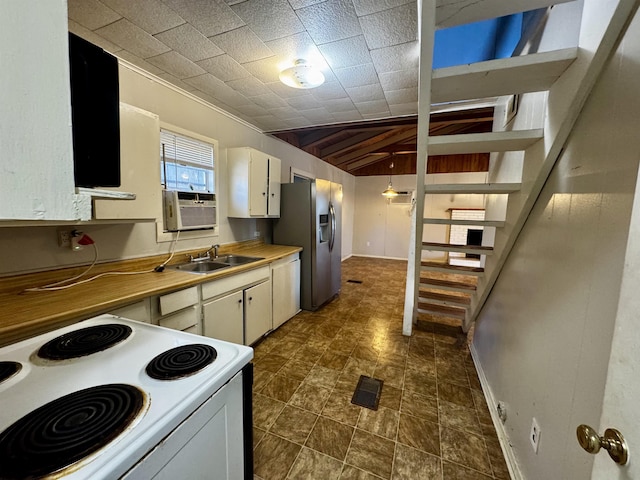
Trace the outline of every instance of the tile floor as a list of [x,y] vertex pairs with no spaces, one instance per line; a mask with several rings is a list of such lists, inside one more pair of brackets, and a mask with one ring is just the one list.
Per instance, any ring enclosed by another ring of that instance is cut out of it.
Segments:
[[[412,337],[401,336],[406,262],[353,257],[343,263],[341,296],[317,312],[302,312],[267,337],[255,348],[254,431],[255,479],[315,479],[402,480],[406,479],[469,480],[510,479],[468,348],[456,346],[456,338],[431,331],[415,331]],[[378,411],[374,411],[349,403],[361,374],[384,380]],[[361,284],[346,281],[361,280]]]

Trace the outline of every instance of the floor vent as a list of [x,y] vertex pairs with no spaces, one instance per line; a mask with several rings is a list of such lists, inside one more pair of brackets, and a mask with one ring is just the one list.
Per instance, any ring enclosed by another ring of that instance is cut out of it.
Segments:
[[361,375],[350,403],[374,410],[377,410],[383,384],[382,380],[377,379]]

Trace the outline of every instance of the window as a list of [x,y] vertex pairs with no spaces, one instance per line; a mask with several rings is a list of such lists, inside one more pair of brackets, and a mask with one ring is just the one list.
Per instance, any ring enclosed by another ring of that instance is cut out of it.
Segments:
[[215,171],[214,146],[210,144],[166,130],[161,129],[160,135],[161,149],[161,155],[160,164],[162,185],[168,190],[173,190],[189,192],[198,192],[215,193]]

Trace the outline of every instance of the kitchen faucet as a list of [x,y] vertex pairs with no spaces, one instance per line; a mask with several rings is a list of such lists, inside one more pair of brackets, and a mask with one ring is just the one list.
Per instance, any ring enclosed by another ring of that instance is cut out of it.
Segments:
[[[188,255],[191,262],[197,262],[206,260],[210,259],[214,259],[218,257],[218,250],[220,246],[218,243],[208,249],[195,255]],[[212,249],[214,253],[213,258],[210,254]]]

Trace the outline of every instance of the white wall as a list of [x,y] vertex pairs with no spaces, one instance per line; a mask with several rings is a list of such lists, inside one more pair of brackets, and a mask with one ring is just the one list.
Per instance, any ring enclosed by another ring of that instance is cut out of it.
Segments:
[[[354,255],[407,259],[411,224],[411,205],[391,204],[380,194],[388,186],[389,176],[373,176],[369,177],[355,177],[355,209],[353,251]],[[484,195],[455,195],[426,195],[424,216],[432,218],[449,218],[448,208],[484,208]],[[486,181],[486,173],[465,173],[461,174],[448,174],[426,175],[427,183],[454,183],[458,182],[481,183]],[[447,227],[443,225],[425,225],[423,237],[423,241],[447,243]],[[398,191],[415,190],[416,175],[393,175],[392,182],[394,189]],[[442,252],[423,252],[423,258],[442,258]]]
[[[345,257],[351,256],[352,248],[355,183],[356,178],[280,140],[263,134],[248,125],[220,112],[207,104],[131,68],[120,65],[120,101],[160,115],[160,121],[218,140],[219,144],[219,157],[217,165],[219,205],[219,236],[181,240],[178,249],[206,247],[214,243],[224,244],[253,238],[253,231],[259,231],[269,240],[271,232],[271,220],[227,219],[224,200],[227,196],[226,167],[226,148],[238,146],[250,146],[282,159],[282,182],[289,182],[291,167],[310,172],[318,178],[328,179],[342,184],[344,193],[343,206],[343,237],[342,252]],[[11,274],[91,262],[94,250],[88,248],[78,254],[57,246],[56,227],[51,226],[35,227],[0,227],[0,274]],[[95,225],[83,224],[80,228],[95,240],[100,252],[99,259],[103,261],[138,257],[165,253],[169,251],[170,243],[156,243],[156,226],[152,222],[115,225]],[[155,158],[149,168],[159,168]]]
[[[491,400],[506,402],[508,418],[504,425],[510,447],[525,479],[551,478],[574,479],[590,478],[594,458],[580,449],[575,438],[575,429],[581,422],[597,426],[599,422],[611,342],[618,303],[631,212],[640,158],[640,141],[636,131],[640,106],[637,84],[640,67],[639,25],[635,23],[629,39],[624,41],[597,84],[570,137],[565,150],[544,188],[476,324],[473,345],[481,370],[487,381]],[[584,2],[587,13],[580,40],[594,34],[587,29],[597,20],[606,19],[614,2]],[[542,431],[537,456],[528,441],[533,416],[537,419]],[[524,177],[527,182],[527,161],[540,162],[545,150],[539,145],[527,154]],[[559,93],[549,101],[563,102]],[[540,117],[533,113],[529,118],[533,124]]]

